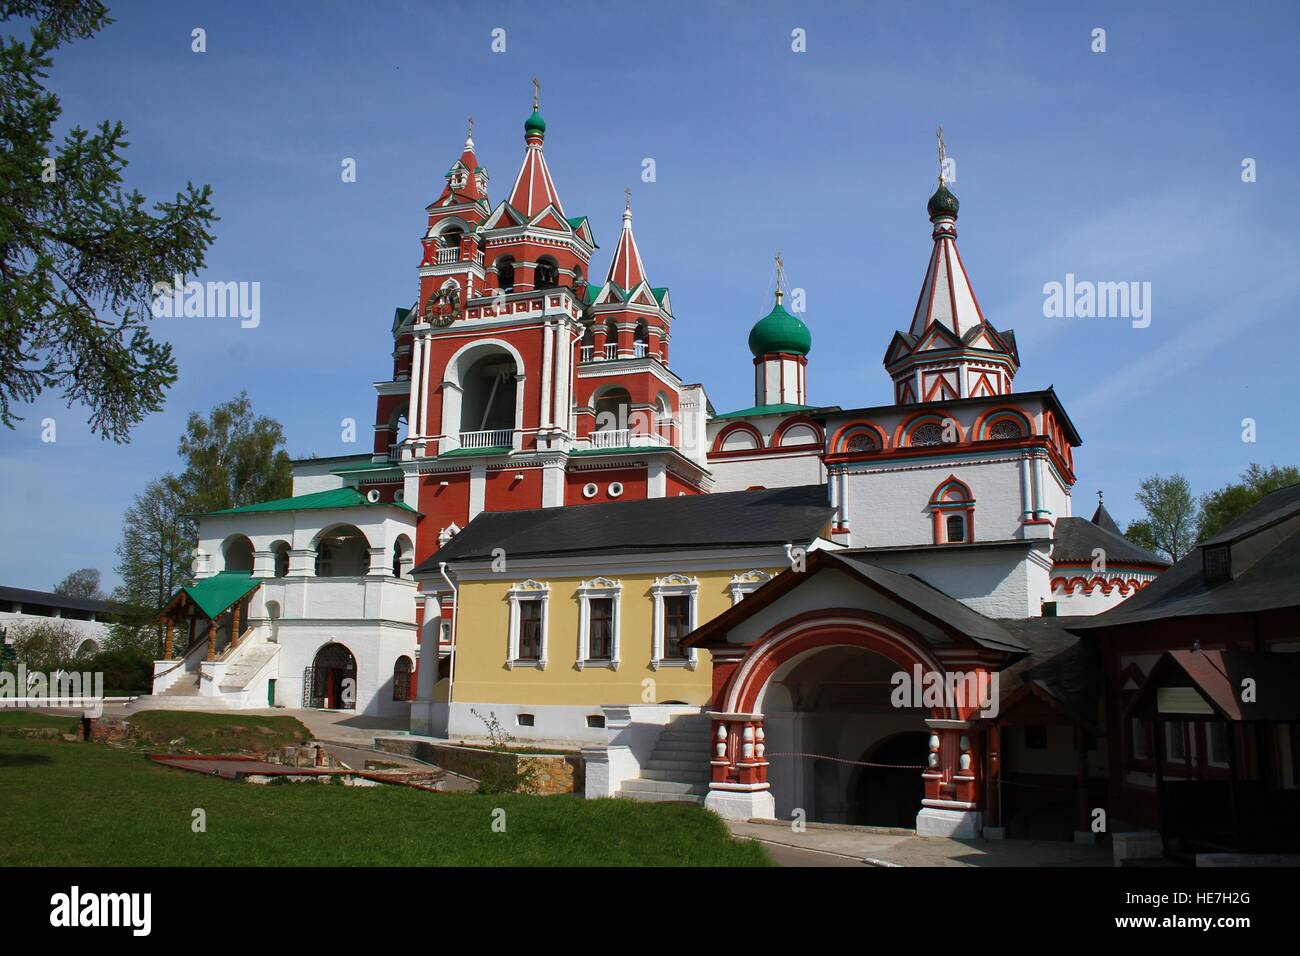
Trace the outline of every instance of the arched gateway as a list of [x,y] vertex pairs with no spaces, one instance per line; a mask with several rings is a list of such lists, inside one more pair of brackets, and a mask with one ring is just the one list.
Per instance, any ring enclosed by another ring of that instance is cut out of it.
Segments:
[[911,792],[917,801],[911,811],[918,833],[967,836],[979,832],[986,758],[980,712],[997,706],[995,673],[1023,648],[988,619],[909,576],[879,568],[853,556],[814,551],[805,571],[781,574],[688,638],[691,645],[709,650],[713,659],[709,807],[727,817],[803,817],[830,822],[899,824],[901,800]]

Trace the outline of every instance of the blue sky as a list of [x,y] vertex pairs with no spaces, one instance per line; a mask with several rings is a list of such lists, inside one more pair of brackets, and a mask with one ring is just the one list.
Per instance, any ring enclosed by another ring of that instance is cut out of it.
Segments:
[[[934,126],[943,124],[962,205],[958,244],[987,318],[1018,333],[1021,391],[1054,385],[1085,441],[1077,453],[1076,513],[1091,514],[1098,488],[1121,524],[1139,513],[1132,496],[1144,475],[1183,471],[1199,493],[1227,482],[1251,462],[1296,463],[1300,434],[1294,394],[1300,247],[1284,198],[1295,194],[1294,40],[1300,15],[1293,4],[1093,4],[1062,9],[1040,4],[548,3],[131,3],[110,3],[117,23],[59,53],[51,79],[69,124],[121,118],[130,133],[128,182],[158,200],[191,181],[211,183],[220,220],[205,279],[261,282],[261,326],[246,330],[233,320],[158,320],[157,332],[175,344],[181,373],[162,413],[145,420],[127,446],[100,441],[54,394],[21,410],[27,421],[0,433],[0,498],[8,547],[0,550],[0,584],[47,589],[74,567],[99,566],[111,585],[122,510],[150,478],[177,466],[175,447],[186,415],[248,390],[258,411],[283,422],[293,456],[350,454],[366,448],[340,442],[340,420],[355,417],[364,443],[373,414],[373,382],[389,376],[392,309],[414,301],[423,207],[437,194],[471,112],[493,203],[505,197],[520,163],[533,74],[541,77],[548,161],[568,215],[590,215],[600,245],[592,272],[608,267],[627,184],[632,186],[637,236],[651,281],[674,292],[673,368],[688,382],[703,381],[719,412],[752,404],[752,373],[745,336],[770,303],[773,248],[782,247],[791,285],[807,290],[810,401],[852,407],[891,400],[881,359],[893,331],[908,325],[931,243],[924,205],[935,184]],[[1142,330],[1121,319],[1045,319],[1042,286],[1070,274],[1086,280],[1151,282],[1152,324]],[[40,442],[42,418],[58,421],[58,442]],[[190,52],[192,28],[207,30],[207,53]],[[1091,53],[1091,31],[1105,28],[1107,52]],[[1242,183],[1241,161],[1255,159],[1259,181]],[[1257,442],[1240,440],[1245,417],[1258,421]],[[343,159],[357,160],[357,182],[341,181]],[[806,53],[791,52],[793,29],[806,30]],[[657,182],[640,181],[644,158],[655,159]],[[496,27],[506,30],[506,53],[489,49]]]

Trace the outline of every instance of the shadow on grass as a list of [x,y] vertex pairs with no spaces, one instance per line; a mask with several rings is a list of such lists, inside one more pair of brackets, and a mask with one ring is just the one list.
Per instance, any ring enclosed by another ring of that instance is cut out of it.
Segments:
[[18,767],[48,764],[53,762],[49,756],[36,754],[11,754],[0,752],[0,767]]

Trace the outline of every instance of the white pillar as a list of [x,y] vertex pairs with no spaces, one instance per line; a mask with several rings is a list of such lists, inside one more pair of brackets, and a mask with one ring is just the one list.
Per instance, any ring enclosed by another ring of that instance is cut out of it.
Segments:
[[421,369],[423,354],[423,339],[417,335],[413,339],[409,400],[407,422],[407,430],[408,438],[419,438],[418,417],[422,387]]

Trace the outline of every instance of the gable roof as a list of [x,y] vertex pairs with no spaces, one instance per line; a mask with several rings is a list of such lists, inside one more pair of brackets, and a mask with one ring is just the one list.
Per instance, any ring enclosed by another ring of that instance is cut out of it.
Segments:
[[1017,655],[1026,653],[1029,648],[997,621],[983,615],[915,576],[885,569],[846,552],[819,550],[807,554],[807,568],[802,572],[784,571],[757,589],[740,602],[695,630],[683,642],[688,646],[707,648],[726,644],[726,634],[742,622],[827,569],[842,571],[874,590],[893,598],[951,635],[966,638],[987,649]]
[[193,583],[180,589],[167,604],[168,608],[182,592],[189,596],[199,608],[209,619],[213,619],[261,585],[262,579],[253,577],[247,572],[221,572],[215,575],[200,579]]
[[821,534],[833,515],[822,484],[765,490],[708,494],[506,512],[485,512],[475,517],[465,528],[415,569],[415,574],[435,572],[441,562],[489,560],[498,547],[512,557],[730,548],[809,542]]
[[1029,654],[1000,672],[999,689],[1000,705],[1003,712],[1029,694],[1047,698],[1067,717],[1094,727],[1098,724],[1104,683],[1104,670],[1099,646],[1094,639],[1078,637],[1068,631],[1069,625],[1082,617],[1040,617],[1019,619],[1003,619],[998,622],[1029,648]]
[[[1126,713],[1132,714],[1152,708],[1158,689],[1174,686],[1192,686],[1219,715],[1230,721],[1294,721],[1300,717],[1300,655],[1284,653],[1234,650],[1205,650],[1194,648],[1168,651],[1158,659]],[[1246,677],[1256,682],[1255,700],[1243,701],[1239,692]]]

